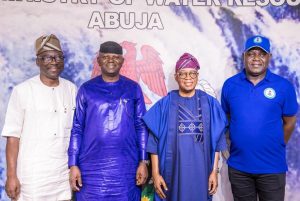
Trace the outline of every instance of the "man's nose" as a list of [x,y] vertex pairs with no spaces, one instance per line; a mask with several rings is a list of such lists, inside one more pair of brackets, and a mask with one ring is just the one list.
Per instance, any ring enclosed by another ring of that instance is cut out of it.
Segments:
[[115,59],[112,57],[108,57],[108,61],[111,62]]
[[55,58],[56,57],[52,57],[50,63],[53,64],[51,63],[57,64],[58,63]]
[[253,59],[256,60],[260,60],[261,59],[261,55],[259,54],[254,54],[254,55]]

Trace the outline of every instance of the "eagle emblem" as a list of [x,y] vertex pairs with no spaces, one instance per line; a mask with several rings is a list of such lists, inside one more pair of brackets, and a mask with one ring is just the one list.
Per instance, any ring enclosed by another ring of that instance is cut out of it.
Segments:
[[[163,63],[160,57],[160,55],[152,46],[148,45],[141,45],[140,51],[142,58],[140,59],[137,58],[137,51],[136,44],[128,41],[123,41],[120,45],[122,46],[125,53],[124,56],[124,63],[120,71],[120,74],[129,78],[135,81],[141,85],[143,90],[144,99],[146,104],[151,104],[153,103],[149,96],[146,95],[144,88],[146,87],[153,93],[158,96],[162,97],[166,95],[167,91],[165,83],[165,78],[163,70]],[[99,66],[97,60],[97,56],[93,62],[93,68],[91,78],[95,77],[101,74],[101,70]]]

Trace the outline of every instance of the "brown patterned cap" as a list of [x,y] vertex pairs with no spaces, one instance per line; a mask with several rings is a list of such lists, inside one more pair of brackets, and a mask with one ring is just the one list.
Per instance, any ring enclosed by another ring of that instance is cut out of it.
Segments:
[[54,50],[62,52],[62,50],[59,39],[53,34],[49,34],[51,35],[42,36],[37,39],[35,43],[35,45],[36,55],[37,55],[43,52],[51,50]]

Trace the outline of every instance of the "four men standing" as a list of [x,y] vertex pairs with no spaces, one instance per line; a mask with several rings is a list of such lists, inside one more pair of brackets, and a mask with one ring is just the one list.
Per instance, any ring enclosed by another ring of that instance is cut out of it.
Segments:
[[[139,185],[144,184],[148,176],[146,165],[148,161],[146,150],[148,135],[146,124],[151,132],[147,149],[151,155],[153,179],[156,192],[156,200],[211,200],[211,195],[215,193],[218,185],[217,180],[219,151],[226,149],[224,134],[226,118],[216,99],[201,91],[195,89],[198,79],[199,64],[195,57],[186,53],[177,61],[175,77],[180,90],[172,91],[159,101],[146,113],[142,90],[137,83],[119,74],[124,61],[122,48],[119,44],[109,41],[100,45],[98,60],[102,75],[88,81],[81,86],[77,95],[75,112],[73,121],[76,87],[70,82],[59,77],[64,67],[64,58],[59,40],[53,34],[36,39],[36,62],[40,69],[40,75],[32,78],[16,86],[13,91],[9,102],[2,135],[7,137],[6,153],[7,165],[6,193],[13,200],[25,201],[30,200],[71,200],[70,184],[78,201],[137,201],[141,199]],[[229,119],[231,145],[228,163],[230,180],[235,201],[254,201],[259,196],[260,201],[283,201],[285,189],[285,173],[287,169],[285,154],[285,147],[295,126],[298,107],[294,88],[287,80],[270,72],[268,66],[271,57],[269,40],[261,36],[253,36],[246,41],[244,56],[245,69],[225,82],[222,91],[222,106]],[[68,183],[67,148],[69,157],[70,185]]]

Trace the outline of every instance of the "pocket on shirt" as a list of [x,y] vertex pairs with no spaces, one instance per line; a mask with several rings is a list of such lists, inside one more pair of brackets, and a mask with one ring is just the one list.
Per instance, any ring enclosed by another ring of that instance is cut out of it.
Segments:
[[74,106],[74,108],[68,107],[66,107],[64,113],[64,128],[67,129],[71,129],[73,124],[73,119],[75,108]]
[[64,137],[66,138],[70,138],[71,132],[71,128],[65,128],[64,131]]
[[69,146],[71,132],[71,128],[66,128],[64,129],[64,133],[63,142],[65,151],[67,151]]

